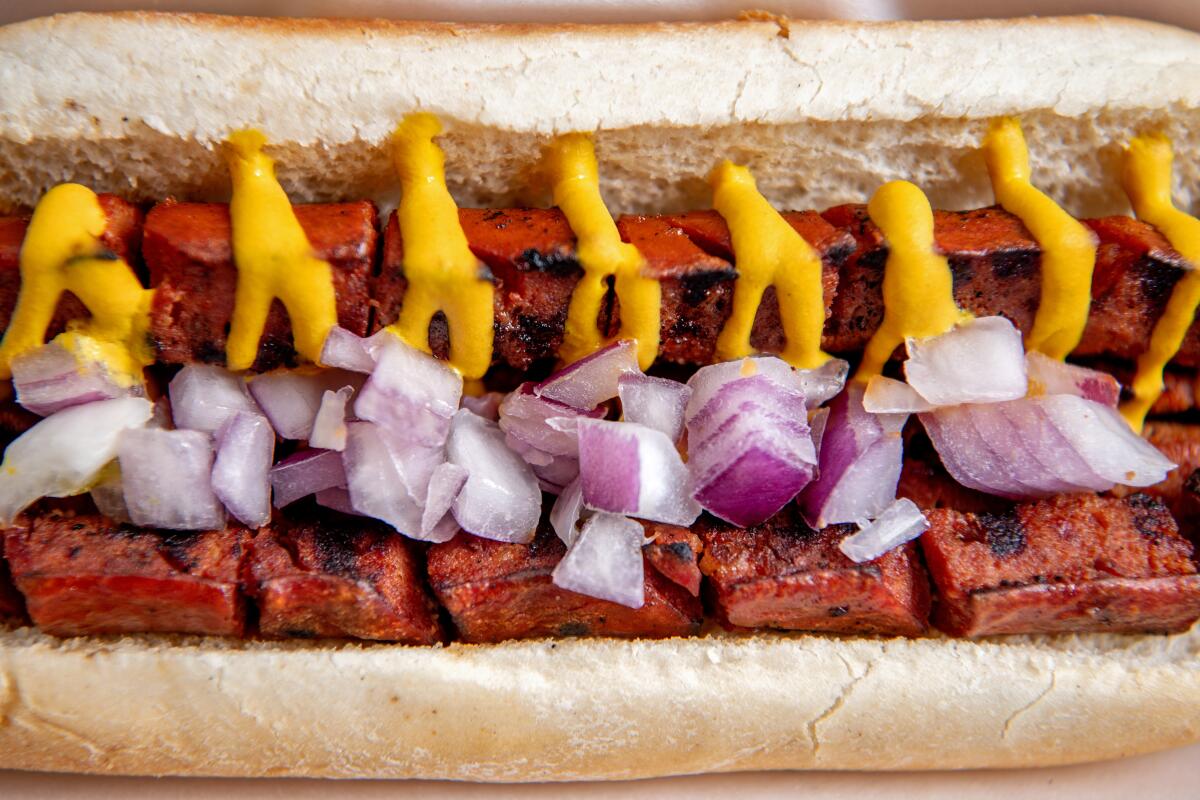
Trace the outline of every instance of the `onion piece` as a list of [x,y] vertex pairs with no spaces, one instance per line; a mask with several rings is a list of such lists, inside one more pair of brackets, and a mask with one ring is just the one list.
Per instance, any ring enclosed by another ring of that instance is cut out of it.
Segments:
[[316,492],[314,496],[315,502],[321,506],[350,515],[364,516],[353,508],[348,490],[343,487],[331,487]]
[[330,488],[346,487],[347,481],[342,455],[336,451],[311,449],[297,451],[272,467],[269,472],[269,478],[273,492],[274,507],[282,508],[305,497]]
[[639,373],[636,344],[633,340],[619,340],[565,367],[534,387],[534,394],[584,411],[589,410],[610,399],[617,397],[619,379],[623,374]]
[[515,543],[527,543],[533,539],[541,513],[541,493],[531,467],[505,444],[504,436],[497,425],[463,408],[455,413],[446,447],[448,461],[465,469],[468,473],[467,481],[455,499],[452,508],[453,517],[464,530],[481,537]]
[[374,353],[381,340],[374,337],[363,338],[339,326],[333,326],[327,335],[319,359],[322,366],[342,369],[359,373],[371,373],[375,366]]
[[337,451],[344,451],[346,434],[346,405],[355,390],[352,386],[344,386],[336,391],[325,390],[312,425],[312,431],[307,440],[311,447]]
[[40,421],[8,445],[0,469],[0,524],[9,525],[17,515],[33,502],[43,496],[66,496],[85,491],[105,466],[117,456],[118,442],[124,432],[145,425],[152,415],[152,404],[144,398],[124,397],[90,403],[65,409]]
[[919,413],[932,410],[936,407],[920,395],[908,383],[876,374],[868,382],[862,401],[863,408],[869,413],[898,414]]
[[289,440],[306,440],[311,437],[315,421],[327,391],[339,391],[346,386],[350,388],[350,395],[363,385],[364,377],[355,373],[339,370],[322,370],[307,367],[291,370],[280,370],[256,376],[248,381],[249,391],[280,437]]
[[131,522],[128,509],[125,503],[123,488],[119,466],[114,460],[108,464],[101,472],[100,481],[91,487],[90,496],[98,511],[103,515],[116,522],[127,523]]
[[928,521],[914,502],[906,497],[894,501],[872,522],[839,542],[839,550],[855,563],[866,563],[877,559],[892,550],[918,537],[929,528]]
[[558,536],[568,547],[573,544],[578,535],[577,527],[580,519],[589,514],[584,505],[581,481],[577,477],[561,491],[552,508],[549,518],[552,527]]
[[378,424],[394,442],[440,447],[445,443],[452,417],[459,406],[463,387],[462,378],[458,372],[445,363],[404,343],[396,336],[389,334],[378,349],[376,367],[359,393],[355,405],[356,417]]
[[921,340],[906,339],[908,358],[903,365],[908,385],[935,407],[966,403],[990,403],[1016,399],[1026,395],[1027,381],[1024,353],[1020,332],[1005,317],[991,316],[965,321],[945,334]]
[[240,412],[227,420],[216,435],[217,449],[211,475],[212,490],[234,518],[253,529],[269,523],[271,516],[271,484],[269,476],[273,459],[275,440],[274,432],[266,419],[258,414]]
[[499,408],[506,395],[500,392],[487,392],[478,396],[463,395],[460,402],[461,406],[486,419],[493,421],[499,421]]
[[[363,421],[348,422],[346,448],[342,455],[347,487],[352,506],[359,514],[384,521],[401,533],[412,538],[421,539],[421,524],[422,510],[406,491],[397,491],[402,482],[388,447],[375,424]],[[425,539],[429,541],[445,541],[447,538]]]
[[421,525],[422,534],[427,537],[447,535],[453,536],[458,527],[453,517],[449,514],[450,508],[468,479],[468,471],[459,465],[444,461],[433,472],[430,479]]
[[257,413],[258,408],[248,392],[244,381],[240,376],[220,367],[193,363],[181,369],[170,382],[168,389],[174,423],[179,428],[213,434],[231,417],[239,412]]
[[134,394],[141,394],[140,387],[135,391],[124,389],[113,382],[102,365],[94,362],[84,363],[71,351],[55,341],[51,342],[14,358],[11,363],[12,380],[18,403],[26,409],[40,416],[47,416],[68,407]]
[[618,381],[618,393],[621,403],[624,420],[660,430],[673,442],[677,442],[682,435],[684,427],[684,412],[692,392],[691,387],[677,381],[649,376],[636,372],[622,374]]
[[1034,351],[1026,354],[1026,360],[1030,395],[1072,394],[1114,408],[1118,406],[1120,395],[1120,385],[1114,377],[1106,373],[1080,366],[1066,363]]
[[[564,404],[535,395],[533,383],[525,383],[509,394],[499,406],[499,426],[504,432],[508,446],[533,466],[549,466],[558,455],[576,459],[578,451],[578,442],[574,424],[568,421],[580,417],[599,418],[604,416],[605,410],[601,407],[582,412]],[[549,420],[557,420],[553,425]]]
[[692,498],[688,471],[673,443],[661,431],[633,423],[583,419],[578,422],[581,487],[585,504],[591,509],[631,515],[643,519],[684,526],[690,525],[701,513],[700,505]]
[[200,431],[186,430],[132,429],[121,434],[118,450],[125,498],[132,522],[138,526],[177,530],[214,530],[225,526],[225,511],[211,484],[213,449],[210,437]]
[[689,442],[697,444],[702,442],[734,416],[757,411],[777,417],[784,426],[792,419],[806,419],[808,405],[803,394],[794,388],[785,387],[763,374],[729,381],[712,393],[708,402],[687,420]]
[[805,398],[808,408],[815,408],[837,394],[844,385],[848,370],[848,363],[839,359],[831,359],[818,368],[810,370],[796,370],[777,357],[762,355],[739,360],[719,363],[701,368],[686,382],[693,390],[684,415],[689,419],[698,413],[724,385],[734,381],[760,375],[777,384],[781,389],[797,392]]
[[607,513],[598,513],[589,520],[553,571],[552,576],[553,583],[560,588],[620,604],[632,608],[641,608],[644,604],[645,577],[642,550],[645,532],[639,523],[621,516]]
[[1040,497],[1068,491],[1105,491],[1117,484],[1145,487],[1160,482],[1175,465],[1145,440],[1135,434],[1114,409],[1071,394],[1037,396],[1001,403],[947,407],[920,416],[945,467],[960,484],[989,493],[1016,499]]
[[822,438],[818,476],[800,495],[801,510],[808,524],[816,529],[835,524],[873,518],[884,511],[894,499],[901,471],[903,447],[900,433],[908,416],[904,414],[872,414],[863,408],[864,392],[862,385],[852,384],[829,405],[829,415]]
[[579,476],[579,459],[566,456],[554,456],[547,465],[532,465],[535,474],[543,491],[557,495],[569,484]]

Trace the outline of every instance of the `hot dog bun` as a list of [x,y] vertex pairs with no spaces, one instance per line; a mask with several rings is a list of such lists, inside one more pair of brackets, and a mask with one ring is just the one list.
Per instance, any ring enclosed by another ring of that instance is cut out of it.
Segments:
[[[706,206],[708,169],[725,156],[747,163],[776,206],[802,208],[862,200],[882,181],[903,176],[922,184],[936,207],[964,207],[992,201],[977,145],[986,119],[1020,113],[1028,135],[1038,184],[1077,215],[1124,210],[1117,172],[1120,142],[1143,129],[1163,130],[1177,143],[1180,200],[1195,206],[1200,175],[1200,37],[1167,27],[1116,19],[1086,18],[964,23],[791,23],[786,30],[774,22],[588,28],[250,20],[212,16],[64,15],[0,30],[0,202],[29,206],[52,184],[70,179],[132,198],[225,198],[229,187],[214,146],[235,126],[258,125],[271,139],[284,185],[297,201],[388,195],[395,189],[384,140],[398,119],[417,108],[434,111],[444,120],[449,181],[462,205],[540,201],[534,169],[541,148],[555,131],[596,130],[608,202],[615,212]],[[883,640],[769,634],[654,641],[576,640],[427,648],[146,637],[58,640],[22,628],[0,635],[0,767],[136,774],[422,777],[504,781],[643,777],[680,773],[778,768],[905,769],[1052,765],[1115,757],[1183,744],[1200,737],[1200,635],[1013,638],[983,643],[945,639]]]

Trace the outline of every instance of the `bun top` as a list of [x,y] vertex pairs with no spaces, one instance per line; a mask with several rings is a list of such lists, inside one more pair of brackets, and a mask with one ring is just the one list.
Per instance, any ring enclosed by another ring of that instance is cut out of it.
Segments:
[[1200,176],[1200,36],[1170,27],[1116,18],[1087,17],[998,21],[894,23],[793,22],[785,29],[772,22],[606,26],[513,26],[238,18],[213,16],[130,13],[63,15],[0,27],[0,201],[30,205],[53,183],[71,178],[136,199],[225,197],[228,182],[214,148],[234,128],[256,126],[270,139],[284,185],[298,201],[384,195],[395,189],[385,141],[400,118],[414,110],[432,111],[443,120],[450,187],[464,205],[544,201],[533,172],[549,136],[571,130],[595,131],[608,200],[616,211],[667,210],[708,204],[705,174],[723,157],[749,165],[767,196],[781,206],[804,207],[863,200],[881,181],[904,176],[925,186],[936,205],[955,207],[991,201],[977,146],[989,117],[1017,113],[1027,123],[1036,181],[1078,214],[1125,208],[1115,177],[1120,142],[1148,127],[1164,131],[1178,143],[1181,185],[1192,187]]

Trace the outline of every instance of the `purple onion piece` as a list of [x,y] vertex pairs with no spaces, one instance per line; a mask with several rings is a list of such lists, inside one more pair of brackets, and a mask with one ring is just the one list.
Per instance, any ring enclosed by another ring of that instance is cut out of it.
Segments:
[[310,449],[297,451],[281,461],[270,470],[269,477],[273,491],[274,505],[279,509],[310,495],[330,488],[345,487],[347,482],[342,455],[336,451]]
[[389,336],[377,350],[377,365],[358,395],[354,408],[356,417],[378,424],[392,441],[440,448],[445,442],[449,429],[449,420],[459,406],[463,385],[461,375],[447,364],[402,342],[398,337]]
[[581,481],[577,478],[568,484],[559,495],[552,508],[549,519],[552,527],[558,536],[568,547],[573,544],[578,535],[578,523],[588,512],[584,507]]
[[808,464],[798,465],[794,462],[781,457],[774,450],[754,445],[741,449],[731,460],[713,471],[696,486],[695,498],[706,511],[735,525],[748,527],[759,524],[774,515],[796,496],[813,479],[814,467]]
[[125,431],[120,440],[118,450],[125,500],[133,523],[139,526],[175,530],[209,530],[222,528],[225,523],[225,512],[211,485],[213,450],[210,436],[195,430],[176,430],[141,429]]
[[533,465],[533,471],[543,491],[557,495],[569,484],[579,477],[579,459],[564,456],[556,456],[546,465]]
[[989,403],[1016,399],[1026,395],[1027,383],[1024,350],[1020,333],[1007,318],[995,316],[967,320],[943,335],[922,340],[910,339],[906,342],[908,357],[903,366],[908,384],[930,403],[938,407],[966,403]]
[[464,530],[479,536],[506,542],[528,543],[535,534],[541,511],[541,493],[531,467],[506,445],[503,433],[497,425],[463,408],[454,415],[446,448],[448,461],[467,470],[469,477],[452,504],[453,517]]
[[1054,359],[1037,352],[1030,352],[1025,355],[1030,395],[1072,394],[1113,408],[1117,408],[1120,398],[1120,385],[1115,378],[1106,373]]
[[689,525],[699,516],[701,509],[691,496],[689,473],[673,443],[660,431],[633,423],[596,420],[579,420],[580,479],[585,504],[592,509],[626,514],[643,519],[684,526]]
[[644,564],[642,550],[644,535],[642,526],[634,521],[614,514],[598,513],[589,519],[551,575],[554,584],[560,588],[620,604],[632,608],[641,608],[644,604]]
[[129,395],[142,395],[142,387],[122,388],[112,381],[103,366],[92,362],[82,363],[76,354],[55,341],[13,358],[11,365],[12,379],[18,404],[38,416],[47,416],[63,409],[87,403]]
[[320,360],[322,366],[342,369],[359,373],[369,374],[376,367],[370,339],[365,339],[336,325],[329,332],[323,345]]
[[457,526],[449,512],[454,501],[467,481],[468,473],[466,469],[456,464],[443,462],[432,473],[422,517],[422,534],[427,537],[439,535],[449,526],[456,532]]
[[618,381],[622,375],[639,372],[636,343],[632,340],[619,340],[560,370],[534,388],[534,395],[562,403],[581,411],[587,411],[618,395]]
[[362,421],[348,422],[346,448],[342,456],[351,503],[357,513],[383,521],[410,538],[421,539],[421,525],[422,509],[405,491],[400,490],[403,485],[392,455],[379,430],[373,423]]
[[894,414],[903,414],[920,413],[934,410],[935,406],[923,398],[906,382],[876,374],[869,380],[863,397],[862,404],[865,410],[871,413]]
[[519,452],[533,465],[546,465],[555,456],[575,457],[578,449],[577,438],[574,428],[554,427],[547,422],[551,419],[564,420],[579,417],[599,418],[604,416],[604,408],[596,408],[583,412],[548,398],[536,396],[532,383],[525,383],[506,397],[499,407],[499,426],[505,433],[511,446]]
[[269,523],[271,516],[271,484],[269,475],[272,465],[275,441],[274,432],[266,419],[259,414],[239,412],[223,424],[216,437],[217,447],[211,477],[213,491],[231,515],[250,528],[257,528]]
[[663,432],[671,442],[677,442],[682,435],[684,427],[684,412],[692,391],[690,387],[677,381],[644,375],[639,372],[630,372],[620,376],[618,383],[618,395],[621,402],[623,417],[626,421],[644,425]]
[[928,529],[929,523],[915,503],[905,497],[891,503],[869,524],[838,542],[841,552],[856,563],[865,563],[876,560],[888,552],[918,537]]
[[314,496],[315,502],[319,505],[349,515],[364,516],[353,508],[348,490],[343,487],[331,487],[316,492]]
[[464,395],[461,399],[461,406],[486,419],[493,421],[499,421],[499,408],[506,395],[500,392],[487,392],[479,396]]
[[193,363],[181,369],[171,381],[168,388],[174,425],[179,428],[213,434],[232,416],[240,412],[256,413],[259,409],[248,392],[244,380],[239,376],[220,367]]

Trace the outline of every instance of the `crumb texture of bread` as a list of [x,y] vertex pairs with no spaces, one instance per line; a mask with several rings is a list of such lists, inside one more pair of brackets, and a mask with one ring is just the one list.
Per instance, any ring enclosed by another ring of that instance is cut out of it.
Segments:
[[709,205],[706,175],[724,157],[749,165],[767,197],[779,207],[814,208],[864,200],[883,181],[904,177],[924,187],[935,206],[954,209],[989,204],[992,198],[978,146],[990,117],[1018,114],[1026,127],[1036,184],[1080,217],[1125,211],[1118,171],[1122,143],[1135,133],[1159,129],[1176,141],[1178,196],[1191,207],[1200,196],[1200,36],[1176,28],[1118,18],[1086,17],[919,23],[792,22],[786,39],[773,22],[685,23],[618,26],[514,26],[303,20],[129,13],[60,15],[0,28],[0,207],[30,206],[53,184],[70,179],[135,200],[225,198],[229,182],[217,146],[231,130],[252,125],[267,133],[283,184],[297,202],[367,198],[386,202],[397,191],[387,146],[388,134],[405,114],[422,109],[442,117],[449,183],[460,204],[481,206],[547,202],[537,163],[550,136],[572,130],[595,131],[605,196],[615,212],[667,212]]

